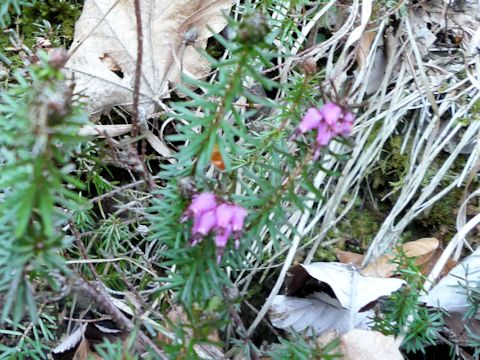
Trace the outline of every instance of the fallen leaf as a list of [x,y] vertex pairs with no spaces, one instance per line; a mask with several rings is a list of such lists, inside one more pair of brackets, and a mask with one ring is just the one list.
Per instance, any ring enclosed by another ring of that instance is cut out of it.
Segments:
[[[342,354],[342,360],[403,360],[403,356],[395,344],[395,340],[393,336],[387,336],[377,331],[373,331],[358,329],[354,329],[340,336],[340,343],[337,351]],[[325,339],[323,335],[316,341],[321,344],[328,343],[332,336],[331,334],[326,334]]]
[[355,50],[356,61],[359,69],[362,70],[366,65],[366,60],[371,47],[372,43],[376,36],[376,31],[365,31],[361,36],[359,40],[358,45]]
[[[397,269],[397,265],[391,262],[396,255],[395,249],[391,254],[384,254],[368,265],[361,271],[363,275],[386,278],[393,276],[393,275]],[[406,256],[413,257],[417,257],[426,254],[439,247],[439,241],[435,238],[423,238],[418,240],[409,242],[402,244],[402,249]]]
[[368,327],[369,318],[373,316],[373,311],[365,311],[366,307],[381,297],[389,295],[400,288],[405,282],[400,279],[392,278],[388,279],[363,276],[355,267],[346,264],[329,262],[331,263],[314,263],[307,265],[299,265],[292,267],[289,271],[289,277],[287,281],[287,296],[281,295],[276,296],[269,310],[270,318],[274,327],[285,329],[292,328],[297,331],[301,331],[309,327],[317,334],[332,330],[343,332],[356,327]]
[[[441,308],[450,313],[459,313],[463,314],[469,309],[471,305],[468,298],[468,292],[466,286],[473,288],[480,286],[480,246],[469,256],[462,260],[462,262],[451,270],[448,275],[441,279],[438,284],[434,286],[428,294],[422,296],[420,300],[429,306]],[[477,319],[480,319],[480,313],[477,313]]]
[[[416,261],[416,265],[419,266],[421,274],[426,276],[430,273],[438,259],[439,259],[443,252],[442,248],[438,248],[425,254],[418,257]],[[442,278],[448,274],[458,263],[454,259],[449,258],[446,263],[439,276],[439,278]]]
[[364,259],[364,255],[352,252],[335,249],[335,254],[338,260],[342,263],[347,264],[360,265]]
[[[207,338],[212,344],[195,344],[194,349],[199,359],[208,360],[224,359],[224,355],[220,348],[213,344],[222,342],[216,329],[212,329]],[[172,328],[171,324],[178,325],[185,324],[185,325],[189,324],[189,318],[180,306],[173,306],[166,315],[167,322],[164,328],[173,335],[176,329]],[[165,343],[170,344],[175,341],[173,337],[168,337],[159,333],[156,338]],[[186,333],[186,339],[191,338],[194,334],[189,330]],[[188,329],[187,325],[183,329]]]
[[84,337],[84,335],[87,325],[87,323],[82,323],[78,328],[60,342],[60,344],[55,347],[52,351],[53,355],[60,354],[61,354],[70,350],[78,346],[81,341]]
[[335,296],[344,308],[356,311],[383,296],[387,296],[398,289],[404,284],[404,280],[392,278],[388,279],[365,276],[352,266],[334,262],[324,263],[312,263],[308,265],[300,265],[309,276],[320,282],[327,284],[332,290]]
[[332,300],[319,293],[315,293],[307,298],[301,298],[289,296],[279,295],[275,297],[269,311],[269,317],[271,322],[274,327],[284,329],[291,328],[298,332],[311,328],[315,334],[321,334],[327,331],[335,330],[340,333],[347,331],[352,327],[355,328],[359,327],[368,328],[368,323],[374,314],[372,310],[361,312],[354,312],[352,317],[352,311],[331,304]]
[[456,344],[460,346],[466,347],[470,346],[475,340],[470,334],[466,327],[476,336],[480,336],[480,320],[476,319],[464,319],[463,314],[459,313],[451,313],[444,316],[444,322],[446,327],[451,331],[453,336],[450,340]]
[[[142,27],[144,41],[142,71],[140,94],[140,112],[149,115],[163,98],[169,97],[169,91],[181,82],[181,72],[195,78],[202,78],[210,72],[210,63],[195,48],[205,49],[208,38],[212,36],[212,32],[219,32],[226,24],[226,20],[222,12],[230,9],[232,0],[178,0],[174,1],[154,0],[143,0],[141,4]],[[85,0],[82,13],[76,24],[75,33],[66,68],[75,74],[76,92],[88,97],[87,105],[89,112],[96,113],[107,111],[114,106],[122,106],[129,110],[132,103],[132,96],[135,74],[137,51],[137,34],[133,1],[103,0]]]
[[91,360],[93,359],[98,360],[102,360],[103,358],[98,355],[91,350],[90,349],[90,345],[88,341],[84,338],[83,338],[73,356],[72,360]]
[[60,342],[52,351],[52,355],[53,359],[66,360],[79,360],[102,359],[98,355],[90,350],[90,346],[93,345],[93,346],[106,340],[113,341],[123,338],[123,334],[121,330],[116,327],[114,322],[107,320],[102,320],[94,322],[81,323],[78,328]]

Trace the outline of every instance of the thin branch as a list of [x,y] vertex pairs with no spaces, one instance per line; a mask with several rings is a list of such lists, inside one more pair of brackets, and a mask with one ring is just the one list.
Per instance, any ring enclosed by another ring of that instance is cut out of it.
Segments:
[[137,57],[136,62],[135,77],[133,97],[132,125],[132,137],[136,137],[138,133],[139,127],[139,99],[141,80],[142,67],[143,53],[143,33],[142,26],[141,11],[140,0],[135,0],[134,5],[136,22],[137,42]]

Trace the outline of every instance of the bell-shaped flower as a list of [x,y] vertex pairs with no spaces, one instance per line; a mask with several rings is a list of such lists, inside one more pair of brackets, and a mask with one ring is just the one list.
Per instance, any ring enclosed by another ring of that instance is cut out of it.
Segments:
[[181,220],[182,222],[186,221],[189,217],[195,217],[198,215],[216,208],[217,204],[216,196],[209,192],[204,192],[194,196],[192,201],[190,205],[187,209]]
[[198,235],[206,236],[217,224],[215,210],[211,210],[204,213],[197,215],[194,219],[193,225],[192,232],[194,236],[200,234]]
[[231,204],[227,204],[225,203],[220,205],[216,208],[216,211],[217,227],[221,229],[225,229],[229,226],[231,226],[231,223],[236,211],[236,206]]
[[220,264],[224,250],[228,242],[228,240],[231,234],[232,234],[232,230],[231,226],[227,226],[226,228],[222,229],[222,231],[217,231],[217,233],[215,237],[215,241],[217,257],[217,263]]
[[296,131],[297,135],[303,134],[316,128],[320,123],[323,119],[322,115],[318,109],[314,107],[312,107],[308,109],[299,125],[298,126]]
[[352,112],[346,112],[343,117],[341,124],[341,129],[339,133],[343,136],[349,136],[353,129],[353,123],[355,118]]
[[247,214],[247,210],[244,208],[240,206],[235,205],[234,213],[233,216],[231,224],[232,224],[232,230],[235,232],[240,231],[243,229],[244,219],[246,218]]
[[329,125],[330,127],[334,127],[338,122],[342,114],[342,108],[338,105],[332,102],[326,102],[319,111],[325,123]]
[[321,147],[327,146],[334,134],[333,133],[332,129],[326,123],[321,123],[317,128],[316,146]]

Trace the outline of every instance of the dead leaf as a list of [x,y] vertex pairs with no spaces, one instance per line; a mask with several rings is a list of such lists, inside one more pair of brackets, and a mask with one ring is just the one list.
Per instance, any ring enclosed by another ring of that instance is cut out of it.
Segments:
[[342,263],[347,264],[360,265],[364,259],[364,255],[352,252],[339,250],[340,249],[335,249],[335,254],[338,260]]
[[[221,340],[217,330],[213,329],[208,335],[208,340],[213,344],[195,344],[194,349],[199,358],[205,360],[209,360],[224,359],[224,354],[218,346],[212,345],[215,343],[220,343]],[[175,333],[175,329],[171,328],[171,324],[179,325],[180,324],[188,324],[189,322],[188,316],[180,306],[172,306],[165,317],[170,321],[167,322],[165,327],[168,332]],[[158,333],[158,339],[170,345],[174,339]],[[193,333],[189,330],[187,330],[187,338],[193,336]],[[186,330],[188,327],[185,327]]]
[[463,314],[459,313],[452,313],[444,316],[445,326],[451,331],[453,336],[450,340],[456,344],[466,347],[471,345],[474,341],[474,340],[466,328],[466,327],[476,336],[480,336],[480,320],[476,319],[464,319]]
[[84,334],[88,323],[82,323],[78,328],[60,342],[60,344],[55,347],[52,351],[52,355],[61,354],[70,350],[78,346],[84,337]]
[[366,60],[371,47],[372,43],[376,36],[376,31],[365,31],[360,37],[358,45],[355,50],[356,61],[359,69],[360,70],[364,69],[366,65]]
[[347,360],[403,360],[403,356],[395,344],[395,340],[393,336],[387,336],[377,331],[373,331],[358,329],[354,329],[340,336],[340,344],[338,350],[343,355],[342,359]]
[[69,359],[76,360],[103,359],[91,350],[90,351],[91,346],[108,339],[110,341],[114,341],[123,338],[123,334],[121,330],[117,328],[113,322],[109,320],[101,320],[101,321],[81,323],[78,328],[60,342],[52,351],[52,355],[53,359],[67,360]]
[[[469,256],[462,260],[462,262],[451,270],[449,274],[440,280],[427,295],[424,295],[419,299],[428,306],[441,308],[450,313],[452,312],[464,314],[468,310],[471,305],[468,298],[468,292],[466,286],[473,288],[480,285],[480,246]],[[476,319],[480,319],[480,313],[477,313]]]
[[104,359],[97,354],[90,350],[90,345],[88,341],[84,338],[80,343],[74,355],[73,356],[72,360],[89,360],[93,359],[98,360]]
[[[396,255],[395,249],[391,254],[384,254],[368,265],[361,271],[363,275],[386,278],[391,277],[397,269],[397,265],[391,262]],[[409,242],[402,244],[402,248],[405,254],[410,257],[418,257],[428,253],[438,248],[439,246],[439,241],[435,238],[423,238],[418,240]]]
[[317,334],[332,330],[343,332],[356,327],[368,327],[369,317],[373,316],[373,311],[363,311],[365,307],[381,297],[389,295],[400,288],[405,282],[400,279],[391,278],[387,279],[363,276],[355,267],[340,263],[312,263],[307,265],[299,265],[292,267],[289,271],[290,278],[287,283],[287,296],[281,295],[276,296],[269,311],[273,326],[284,329],[292,328],[297,331],[301,331],[309,327]]
[[[143,0],[141,6],[143,36],[144,40],[140,108],[142,114],[150,114],[162,98],[168,97],[171,89],[181,82],[181,72],[195,78],[202,78],[210,72],[210,64],[196,49],[196,47],[204,49],[212,32],[219,32],[227,23],[221,11],[228,11],[231,6],[231,0],[178,0],[174,1],[152,0]],[[128,110],[131,104],[137,52],[137,32],[133,2],[113,0],[85,0],[82,13],[76,24],[74,40],[69,53],[70,57],[65,68],[75,74],[76,91],[88,97],[87,106],[90,112],[99,113],[109,109],[113,106],[123,106]]]
[[355,327],[368,328],[368,323],[374,314],[372,310],[363,312],[354,312],[352,318],[352,312],[336,305],[332,304],[333,300],[320,293],[316,293],[306,298],[302,298],[280,295],[276,296],[269,310],[269,317],[271,322],[274,327],[284,329],[291,328],[298,332],[311,328],[315,334],[321,334],[328,331],[334,330],[340,333],[350,330],[350,326]]
[[321,283],[327,284],[332,290],[342,307],[356,311],[383,296],[386,296],[399,289],[405,282],[400,279],[387,279],[371,277],[363,275],[355,268],[351,266],[339,263],[332,262],[326,263],[319,262],[306,265],[298,265],[311,277]]
[[[419,266],[421,274],[427,276],[431,271],[443,252],[442,248],[438,248],[425,254],[418,257],[416,261],[416,265]],[[448,274],[458,263],[454,259],[449,258],[446,263],[439,276],[439,278],[442,278]]]

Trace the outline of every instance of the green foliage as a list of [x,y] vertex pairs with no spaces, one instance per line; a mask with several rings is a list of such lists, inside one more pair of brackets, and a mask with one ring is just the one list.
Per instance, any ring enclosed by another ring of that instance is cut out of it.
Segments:
[[[131,360],[135,360],[139,359],[139,357],[131,353],[128,348],[125,344],[119,341],[115,342],[104,341],[103,343],[95,347],[95,349],[100,357],[100,358],[105,359],[114,359]],[[146,357],[146,359],[150,359],[153,357]]]
[[[0,5],[0,29],[10,25],[14,17],[18,17],[15,22],[15,30],[19,33],[6,32],[0,38],[0,61],[4,61],[13,69],[18,69],[23,67],[25,54],[19,49],[12,51],[4,50],[8,48],[25,46],[29,49],[34,52],[36,44],[36,37],[40,37],[49,41],[53,47],[67,47],[73,39],[75,21],[79,17],[81,10],[82,2],[78,0],[35,0],[31,1],[15,0],[3,0]],[[14,40],[15,46],[10,41],[11,36]]]
[[298,334],[294,334],[288,339],[280,338],[280,344],[277,344],[268,355],[276,360],[288,360],[292,359],[301,360],[327,360],[340,359],[343,357],[341,353],[339,353],[337,349],[340,341],[337,338],[321,348],[314,339],[306,339]]
[[0,7],[0,28],[4,27],[10,23],[12,19],[12,14],[21,15],[22,7],[35,5],[36,1],[35,0],[31,1],[25,0],[2,0]]
[[82,140],[77,134],[79,127],[87,123],[87,118],[73,98],[71,87],[66,84],[60,70],[49,64],[46,55],[41,55],[41,64],[30,67],[27,76],[16,74],[18,84],[1,94],[0,107],[0,159],[1,163],[0,182],[1,195],[0,212],[0,292],[6,292],[2,315],[2,321],[9,319],[9,313],[12,312],[12,322],[17,323],[22,317],[26,306],[32,319],[37,318],[33,289],[38,281],[50,278],[51,269],[65,270],[60,252],[67,244],[67,240],[59,228],[69,220],[71,214],[64,209],[71,211],[80,208],[83,202],[76,191],[84,186],[72,175],[75,168],[73,161],[75,150]]
[[402,347],[407,353],[420,351],[425,352],[425,347],[431,345],[435,345],[435,341],[443,326],[443,317],[441,312],[437,310],[429,309],[419,303],[419,298],[423,288],[426,278],[421,274],[419,269],[415,262],[415,258],[407,257],[400,246],[397,250],[398,255],[392,260],[397,266],[397,274],[406,281],[406,285],[396,292],[391,295],[387,300],[383,302],[381,308],[382,312],[374,318],[374,329],[380,331],[386,335],[398,335],[406,331]]

